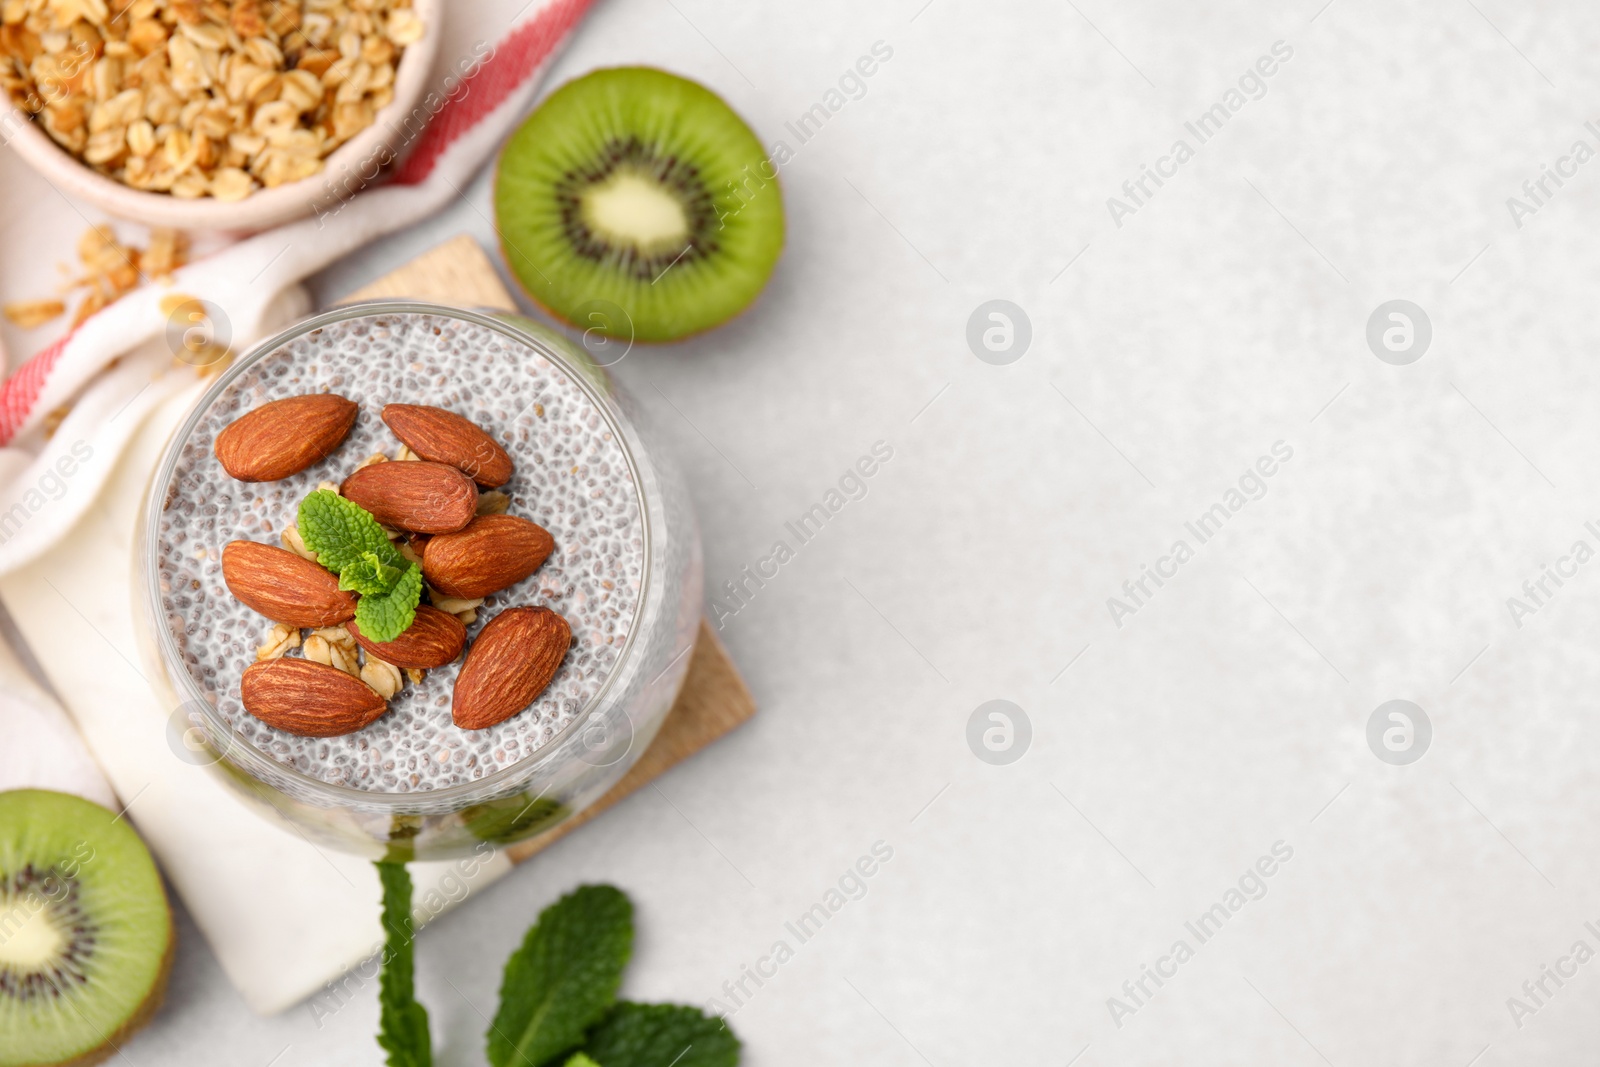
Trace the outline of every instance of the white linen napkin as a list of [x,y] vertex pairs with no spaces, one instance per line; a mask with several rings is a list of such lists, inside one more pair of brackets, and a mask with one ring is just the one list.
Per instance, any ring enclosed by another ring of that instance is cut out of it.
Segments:
[[4,642],[0,642],[0,792],[18,789],[42,789],[75,794],[115,811],[119,807],[112,789],[59,704],[34,681],[16,655]]
[[[13,353],[28,357],[0,387],[0,516],[14,515],[0,530],[0,596],[116,792],[114,799],[78,753],[53,700],[30,682],[13,656],[0,654],[0,786],[35,785],[67,789],[127,811],[236,987],[254,1011],[274,1014],[302,1000],[373,953],[381,943],[377,879],[366,861],[315,847],[291,826],[268,820],[226,791],[207,768],[187,762],[174,709],[162,707],[142,673],[131,594],[133,535],[143,491],[166,440],[204,387],[188,369],[176,368],[164,339],[163,297],[182,292],[219,308],[238,350],[307,308],[298,280],[376,237],[417,221],[454,198],[527,109],[546,66],[593,0],[479,0],[448,7],[435,78],[458,77],[460,57],[480,57],[388,184],[360,193],[338,211],[235,241],[226,235],[206,235],[200,243],[213,250],[176,274],[170,285],[147,285],[100,312],[66,337],[35,339],[7,330]],[[0,187],[22,195],[0,197],[0,294],[8,300],[40,295],[40,262],[65,258],[98,213],[58,193],[8,152],[0,151]],[[511,868],[504,855],[487,854],[470,861],[413,865],[420,919],[428,919]],[[45,414],[70,400],[72,410],[48,440],[40,431]]]

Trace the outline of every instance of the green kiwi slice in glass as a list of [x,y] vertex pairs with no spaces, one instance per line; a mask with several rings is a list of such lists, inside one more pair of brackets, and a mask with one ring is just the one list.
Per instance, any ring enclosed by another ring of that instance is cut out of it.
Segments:
[[126,821],[94,803],[70,795],[39,790],[0,792],[0,1067],[96,1063],[116,1053],[127,1037],[146,1023],[160,1005],[173,955],[173,924],[161,879],[146,847]]
[[695,82],[655,69],[634,67],[598,70],[558,88],[511,137],[500,156],[494,203],[506,262],[532,299],[557,317],[578,328],[625,340],[671,341],[715,327],[746,308],[766,284],[783,245],[784,215],[776,168],[750,128],[717,95]]

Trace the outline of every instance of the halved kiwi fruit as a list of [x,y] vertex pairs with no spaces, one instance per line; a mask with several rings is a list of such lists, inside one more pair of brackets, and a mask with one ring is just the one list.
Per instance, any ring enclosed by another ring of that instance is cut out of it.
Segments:
[[776,168],[750,128],[715,93],[691,81],[656,69],[634,67],[598,70],[558,88],[511,137],[500,157],[495,195],[498,224],[508,265],[532,298],[564,322],[625,340],[670,341],[717,326],[742,311],[764,287],[783,245],[784,219]]
[[0,1067],[94,1064],[117,1052],[124,1040],[148,1021],[160,1004],[173,958],[173,925],[163,885],[150,854],[128,823],[96,804],[71,795],[39,790],[0,792]]

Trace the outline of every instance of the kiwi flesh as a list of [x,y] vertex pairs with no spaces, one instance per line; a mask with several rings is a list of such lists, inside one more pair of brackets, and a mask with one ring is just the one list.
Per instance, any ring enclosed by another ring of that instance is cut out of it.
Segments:
[[144,844],[125,821],[99,805],[72,795],[40,790],[0,792],[0,1067],[49,1067],[98,1063],[112,1054],[159,1009],[172,961],[174,938],[171,914],[159,873]]
[[532,837],[562,821],[569,813],[565,805],[551,798],[529,793],[524,793],[483,803],[466,809],[463,814],[468,829],[478,839],[489,842],[508,844]]
[[494,203],[507,264],[532,299],[558,318],[578,328],[625,340],[671,341],[709,329],[737,315],[754,300],[768,280],[784,243],[784,214],[776,169],[753,132],[719,96],[695,82],[652,68],[633,67],[598,70],[558,88],[508,140],[498,164]]

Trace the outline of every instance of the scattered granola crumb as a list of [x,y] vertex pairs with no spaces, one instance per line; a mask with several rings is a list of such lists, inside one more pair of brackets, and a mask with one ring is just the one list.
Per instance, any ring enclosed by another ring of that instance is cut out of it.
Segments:
[[4,304],[3,313],[7,320],[22,329],[33,329],[60,316],[65,313],[65,304],[59,300],[36,300]]
[[510,497],[505,493],[494,489],[494,491],[480,492],[476,512],[479,516],[504,514],[508,511],[510,504]]
[[86,273],[68,283],[68,290],[84,290],[84,295],[74,314],[73,326],[79,323],[146,281],[169,281],[172,273],[186,263],[189,248],[187,238],[178,231],[158,228],[150,231],[148,246],[143,250],[130,243],[123,243],[109,225],[98,225],[87,230],[78,242],[78,256]]
[[362,673],[359,661],[359,650],[353,634],[344,625],[314,630],[304,641],[304,655],[308,659],[343,670],[354,677],[361,678]]
[[256,658],[258,662],[281,658],[286,655],[288,651],[301,646],[301,634],[297,628],[292,628],[284,624],[278,623],[273,626],[262,645],[257,648]]
[[205,379],[220,373],[231,365],[234,359],[233,353],[227,352],[221,356],[195,368],[198,378]]
[[476,618],[476,609],[484,604],[484,598],[453,598],[445,596],[428,584],[427,589],[432,605],[439,610],[455,615],[464,623],[470,625]]
[[387,700],[393,698],[404,686],[404,677],[396,666],[368,654],[366,663],[360,670],[359,678],[376,692]]
[[188,294],[180,292],[172,292],[162,296],[158,306],[163,317],[169,318],[173,315],[183,306],[191,301],[196,299]]
[[317,562],[317,555],[306,546],[296,526],[291,525],[283,530],[281,534],[281,540],[285,548],[303,558],[313,562]]
[[[187,261],[188,239],[176,230],[151,229],[147,249],[122,243],[108,224],[89,228],[79,239],[77,251],[83,273],[69,280],[62,289],[67,294],[82,293],[72,316],[72,326],[76,325],[146,281],[169,280],[172,273]],[[8,303],[1,309],[8,320],[23,329],[34,329],[64,314],[67,302],[53,298]],[[163,314],[170,316],[176,308],[191,298],[173,294],[162,301]],[[0,57],[0,70],[4,70],[4,60]],[[0,40],[5,27],[0,26]]]
[[65,420],[71,409],[71,404],[65,404],[57,407],[48,412],[42,422],[42,431],[46,439],[51,439]]

